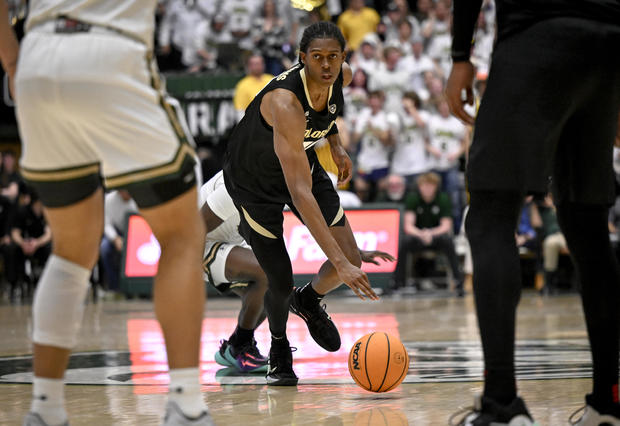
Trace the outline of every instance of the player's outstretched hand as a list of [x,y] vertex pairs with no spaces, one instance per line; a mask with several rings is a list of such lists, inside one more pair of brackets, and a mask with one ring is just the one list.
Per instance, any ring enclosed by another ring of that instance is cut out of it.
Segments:
[[392,262],[396,260],[393,256],[388,253],[380,251],[370,251],[360,250],[360,255],[363,263],[371,263],[376,265],[380,265],[376,258],[379,258],[383,260]]
[[365,272],[350,263],[348,263],[337,270],[340,279],[355,292],[356,295],[363,300],[367,297],[373,300],[378,300],[379,298],[372,288]]
[[[473,85],[474,69],[471,62],[467,61],[463,62],[457,62],[453,63],[452,69],[448,79],[445,92],[452,114],[467,124],[473,125],[475,120],[471,115],[466,112],[464,107],[466,103],[473,106],[474,99],[473,96]],[[464,89],[466,93],[466,99],[464,102],[461,95]]]

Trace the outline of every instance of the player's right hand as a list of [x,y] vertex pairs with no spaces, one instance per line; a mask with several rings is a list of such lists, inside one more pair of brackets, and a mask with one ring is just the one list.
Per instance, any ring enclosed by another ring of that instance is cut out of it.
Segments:
[[379,298],[372,288],[365,272],[350,263],[348,263],[337,270],[339,278],[348,286],[352,289],[359,298],[363,300],[367,297],[373,300],[378,300]]
[[[447,82],[445,93],[451,111],[454,115],[465,123],[470,125],[474,125],[475,119],[465,111],[465,104],[473,105],[474,100],[473,95],[473,86],[474,70],[471,62],[467,61],[463,62],[457,62],[453,63],[452,69]],[[466,94],[466,99],[462,100],[462,94],[464,90]]]

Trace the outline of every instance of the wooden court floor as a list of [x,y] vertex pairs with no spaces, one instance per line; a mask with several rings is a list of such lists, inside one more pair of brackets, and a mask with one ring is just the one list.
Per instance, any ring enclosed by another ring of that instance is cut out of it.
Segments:
[[[481,392],[482,359],[472,295],[458,299],[439,294],[432,297],[386,297],[377,302],[361,301],[353,297],[334,296],[326,298],[329,313],[340,329],[343,345],[337,353],[327,353],[312,341],[302,321],[292,315],[289,322],[289,341],[299,349],[294,354],[295,369],[301,381],[296,388],[266,387],[263,376],[240,376],[214,363],[213,356],[221,339],[227,338],[235,326],[239,300],[225,298],[210,298],[203,327],[201,377],[206,399],[218,425],[446,425],[450,415],[460,407],[471,405],[474,393]],[[164,407],[167,377],[163,340],[149,301],[102,302],[87,304],[79,342],[66,375],[68,408],[72,425],[158,425]],[[590,390],[590,359],[579,299],[576,295],[543,298],[534,293],[525,293],[519,309],[517,360],[520,391],[540,425],[565,425],[570,414],[582,405],[583,395]],[[29,335],[32,328],[30,304],[11,305],[2,300],[0,307],[0,425],[19,425],[29,406],[32,380]],[[369,393],[356,386],[349,375],[346,362],[349,349],[358,338],[371,331],[384,331],[401,337],[411,358],[409,373],[403,384],[393,391],[382,394]],[[256,334],[261,352],[267,353],[269,337],[265,323]]]

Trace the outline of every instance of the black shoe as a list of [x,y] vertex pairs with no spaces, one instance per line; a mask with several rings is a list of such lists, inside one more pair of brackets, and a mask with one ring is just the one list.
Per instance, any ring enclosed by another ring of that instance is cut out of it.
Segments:
[[339,333],[337,328],[325,310],[326,305],[320,305],[318,300],[303,300],[300,288],[295,288],[291,296],[290,311],[298,316],[306,322],[309,332],[316,343],[329,352],[334,352],[340,349],[341,341]]
[[[537,424],[533,420],[527,409],[524,402],[521,398],[517,397],[508,405],[501,405],[489,398],[480,396],[476,398],[474,407],[469,408],[456,413],[450,417],[449,422],[450,426],[488,426],[492,425],[497,426],[503,425],[520,426],[536,426]],[[464,414],[456,424],[454,418]]]
[[269,354],[269,369],[266,376],[267,385],[280,386],[296,386],[298,382],[298,378],[293,370],[292,366],[293,362],[292,357],[292,352],[297,349],[289,346],[288,340],[283,339],[283,341],[275,342],[272,339],[272,345]]

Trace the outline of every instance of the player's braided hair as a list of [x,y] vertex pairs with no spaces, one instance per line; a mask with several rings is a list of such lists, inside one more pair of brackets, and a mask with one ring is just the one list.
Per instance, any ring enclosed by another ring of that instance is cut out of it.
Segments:
[[[343,51],[346,43],[342,33],[337,25],[329,21],[321,21],[310,25],[304,31],[300,43],[299,52],[306,52],[310,43],[315,39],[319,38],[328,39],[334,39],[338,41]],[[301,55],[299,55],[299,61],[301,64]]]

